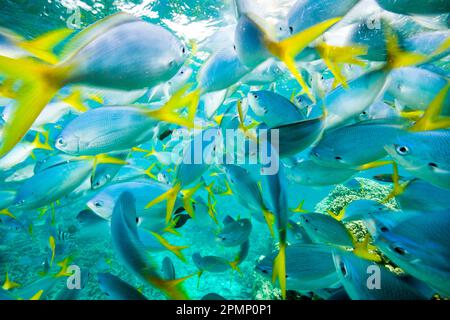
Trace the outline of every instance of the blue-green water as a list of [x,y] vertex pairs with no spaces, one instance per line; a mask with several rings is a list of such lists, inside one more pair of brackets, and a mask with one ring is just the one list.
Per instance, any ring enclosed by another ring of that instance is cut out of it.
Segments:
[[[87,204],[96,194],[118,182],[113,180],[98,190],[82,187],[83,182],[90,184],[90,178],[80,183],[80,188],[74,188],[55,202],[46,203],[39,208],[23,209],[12,206],[5,207],[16,219],[0,214],[0,280],[6,275],[21,286],[8,291],[13,295],[47,274],[57,273],[60,269],[57,263],[70,256],[72,264],[90,272],[84,287],[79,293],[78,299],[107,299],[97,280],[97,273],[108,272],[117,276],[139,290],[149,299],[166,299],[165,295],[138,277],[125,267],[112,246],[109,222],[103,227],[88,233],[76,218],[79,212],[88,208]],[[119,1],[84,1],[54,0],[42,1],[0,0],[0,26],[29,40],[50,31],[69,27],[76,33],[101,19],[120,12],[125,12],[170,30],[188,47],[192,54],[186,62],[194,71],[188,82],[196,82],[198,71],[210,55],[232,38],[237,15],[232,1],[173,1],[169,0]],[[191,257],[198,251],[202,256],[213,255],[232,261],[239,252],[239,246],[225,248],[216,237],[227,215],[237,218],[251,218],[253,226],[249,239],[249,254],[239,266],[239,271],[230,269],[217,273],[204,271],[200,278],[194,275],[182,284],[190,299],[200,299],[208,293],[216,293],[228,299],[281,299],[279,285],[271,282],[270,277],[257,272],[255,268],[262,257],[278,251],[278,236],[272,237],[266,224],[253,217],[262,213],[247,208],[239,201],[235,191],[230,195],[220,194],[226,190],[224,167],[217,165],[209,168],[201,177],[208,182],[214,182],[213,189],[217,224],[208,213],[208,194],[203,185],[196,195],[195,216],[177,229],[178,235],[163,233],[164,237],[173,245],[188,247],[183,250],[183,260],[167,250],[147,253],[153,259],[155,268],[160,272],[163,258],[170,257],[173,262],[177,278],[197,273],[198,269]],[[304,186],[284,177],[287,208],[295,208],[304,200],[303,210],[326,214],[330,210],[337,213],[350,202],[358,199],[385,200],[392,188],[392,183],[373,180],[374,175],[392,173],[391,165],[359,172],[342,183],[325,186]],[[245,98],[251,90],[272,90],[288,99],[301,92],[301,87],[284,67],[283,74],[275,79],[259,85],[238,84],[218,109],[216,116],[237,105],[235,100]],[[18,191],[25,180],[11,182],[8,178],[16,172],[25,172],[26,168],[48,157],[56,157],[64,153],[55,148],[51,150],[35,150],[22,161],[7,169],[0,169],[0,191]],[[174,184],[175,164],[166,164],[158,157],[144,157],[145,153],[133,152],[126,158],[143,171],[153,164],[152,175],[157,178],[166,175],[165,183]],[[258,1],[261,16],[274,25],[284,21],[295,1],[289,0],[268,1]],[[58,136],[68,123],[80,115],[75,112],[69,112],[55,122],[43,126],[49,133],[49,144],[54,146]],[[319,76],[320,82],[330,90],[333,75],[326,66],[317,62],[302,61],[300,66]],[[54,299],[67,288],[66,277],[60,277],[52,288],[45,291],[42,298]],[[294,290],[288,286],[288,298],[312,297],[318,299],[328,297],[317,290]],[[427,31],[437,31],[410,20],[403,27],[403,35],[411,36]],[[162,152],[168,140],[159,141],[155,138],[134,147]],[[432,62],[448,84],[448,56]],[[368,232],[359,224],[351,223],[346,226],[360,242]],[[379,62],[369,61],[364,68],[346,71],[351,79],[366,73]],[[96,97],[107,99],[109,104],[121,104],[114,100],[125,93],[110,96],[102,91],[93,91]],[[15,101],[2,90],[0,105],[5,110]],[[49,245],[49,236],[56,238],[57,249],[53,264],[51,263],[52,251]],[[101,108],[102,104],[87,98],[86,92],[84,103],[92,109]],[[296,160],[309,158],[311,147],[294,155]],[[53,101],[58,101],[74,89],[68,84]],[[393,111],[396,103],[387,93],[376,98],[391,103]],[[196,115],[213,126],[218,125],[206,117],[201,107]],[[381,264],[402,272],[394,263],[385,258]],[[149,101],[143,94],[132,100],[141,104]],[[398,210],[400,205],[392,198],[388,203],[388,207]],[[31,128],[23,141],[31,141],[36,134]],[[412,174],[401,167],[399,176],[413,178]],[[269,191],[263,185],[262,192],[264,201],[269,201]],[[298,240],[288,231],[288,243],[293,244]],[[292,220],[302,213],[287,210]],[[64,42],[55,47],[57,55],[61,52]],[[289,165],[295,159],[285,158],[282,163]],[[258,174],[256,181],[263,182],[265,177]],[[153,179],[142,175],[133,180]],[[440,31],[448,33],[448,29],[439,24]],[[250,110],[247,121],[252,121],[253,114]],[[92,85],[81,90],[94,90]],[[258,171],[260,166],[253,166],[252,170]],[[340,288],[342,284],[338,283],[333,288]],[[2,89],[7,82],[4,76]],[[41,185],[36,183],[35,188],[40,189]]]

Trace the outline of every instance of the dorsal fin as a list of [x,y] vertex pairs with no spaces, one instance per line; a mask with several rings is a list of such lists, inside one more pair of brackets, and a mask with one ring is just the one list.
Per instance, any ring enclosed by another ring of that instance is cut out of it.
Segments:
[[225,225],[235,222],[235,220],[229,215],[227,215],[223,220],[223,224]]
[[107,30],[122,24],[138,20],[137,18],[131,15],[124,13],[117,13],[101,20],[91,25],[80,32],[73,37],[64,47],[60,54],[61,60],[65,60],[69,58],[94,39],[99,36],[105,33]]

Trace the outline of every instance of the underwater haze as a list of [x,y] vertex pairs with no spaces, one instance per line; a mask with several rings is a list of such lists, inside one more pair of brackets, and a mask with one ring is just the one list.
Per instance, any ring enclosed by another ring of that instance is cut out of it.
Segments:
[[97,0],[0,0],[0,300],[188,300],[441,300],[450,298],[450,2],[443,0],[187,0]]

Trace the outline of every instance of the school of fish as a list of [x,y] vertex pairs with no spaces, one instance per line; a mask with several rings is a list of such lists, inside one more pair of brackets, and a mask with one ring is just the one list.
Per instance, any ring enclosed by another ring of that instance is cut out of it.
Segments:
[[[279,299],[291,299],[293,291],[313,299],[351,300],[417,300],[450,298],[450,2],[445,0],[290,0],[286,10],[277,16],[259,0],[227,1],[235,17],[200,43],[182,37],[166,23],[153,23],[144,17],[122,12],[110,15],[80,30],[56,29],[31,39],[4,28],[0,29],[0,228],[0,300],[31,299],[79,299],[90,278],[107,299],[128,300],[201,298],[187,282],[215,281],[224,283],[232,275],[246,277],[241,268],[244,263],[279,290]],[[338,211],[316,212],[306,193],[291,191],[299,186],[311,193],[339,185],[358,185],[358,177],[369,175],[370,179],[391,188],[384,200],[355,199]],[[14,238],[17,234],[46,248],[39,262],[23,256],[21,262],[7,260],[8,253],[20,249]],[[253,141],[266,148],[276,169],[271,173],[261,156],[256,162],[246,161],[256,155],[245,148]],[[242,148],[226,149],[225,158],[244,161],[224,161],[222,140],[231,130],[248,143]],[[78,264],[90,254],[85,251],[103,241],[111,246],[112,256],[91,257],[92,264]],[[12,276],[19,265],[32,268],[38,263],[40,269],[27,282]],[[65,285],[74,273],[73,265],[80,265],[81,284],[75,289]],[[233,299],[210,291],[203,299]],[[365,234],[359,238],[348,225],[357,223]],[[107,267],[113,259],[125,272],[120,274]],[[201,250],[207,240],[218,249],[214,252]],[[161,296],[149,296],[143,288],[151,288]],[[141,286],[129,283],[127,274],[134,276]],[[232,202],[232,210],[221,210],[221,205]],[[197,230],[186,237],[184,230]],[[211,139],[204,139],[202,132],[207,132]]]

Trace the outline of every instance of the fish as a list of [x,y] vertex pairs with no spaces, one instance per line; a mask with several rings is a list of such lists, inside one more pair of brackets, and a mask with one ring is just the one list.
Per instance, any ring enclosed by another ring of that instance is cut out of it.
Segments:
[[[286,285],[288,290],[309,291],[337,286],[340,282],[333,261],[333,248],[323,244],[294,244],[286,247]],[[256,271],[266,275],[271,275],[275,256],[276,255],[272,254],[263,258],[256,266]]]
[[448,249],[449,239],[448,226],[450,222],[448,218],[449,211],[442,212],[429,212],[425,214],[416,215],[401,222],[392,228],[384,228],[374,244],[392,261],[406,272],[416,278],[426,283],[443,295],[448,296],[449,292],[448,275],[450,271],[446,263],[449,254]]
[[[91,187],[94,191],[104,186],[113,180],[114,178],[119,172],[123,165],[111,164],[100,164],[96,167],[95,174],[91,176]],[[129,154],[129,151],[125,151],[121,152],[113,153],[109,154],[114,158],[122,160],[126,160]]]
[[[406,110],[426,110],[441,90],[450,83],[449,82],[448,78],[422,68],[414,67],[406,67],[393,70],[390,76],[390,82],[387,88],[387,93],[391,94]],[[441,113],[443,115],[450,116],[450,95],[447,95],[444,105],[445,106]]]
[[[399,204],[402,210],[409,211],[409,210],[424,211],[443,211],[450,208],[450,199],[448,196],[450,192],[449,190],[434,186],[434,185],[419,179],[414,179],[407,182],[407,184],[402,193],[401,193],[395,197]],[[433,195],[433,201],[430,201],[430,195]]]
[[182,282],[187,278],[182,278],[174,280],[164,280],[156,269],[155,263],[152,258],[146,255],[142,243],[139,239],[137,232],[135,200],[132,194],[128,192],[123,192],[119,197],[114,207],[111,219],[111,234],[113,247],[121,263],[131,272],[137,276],[143,281],[155,287],[160,290],[171,299],[186,299],[187,296],[181,286]]
[[[25,81],[26,85],[22,85],[18,92],[18,98],[14,112],[4,128],[4,138],[0,146],[0,156],[6,155],[20,140],[47,104],[59,90],[62,86],[75,83],[109,88],[126,90],[146,88],[167,80],[174,76],[184,63],[187,53],[186,47],[169,31],[160,26],[146,22],[127,14],[117,14],[106,18],[85,29],[65,45],[65,52],[61,61],[54,66],[37,63],[28,60],[0,57],[0,72],[11,78]],[[167,117],[167,108],[163,110],[154,112],[153,117]],[[25,118],[21,115],[23,110],[27,110],[29,116]],[[29,105],[29,99],[35,99],[31,108]],[[117,70],[117,65],[128,66]]]
[[274,92],[264,90],[259,91],[252,91],[248,93],[247,98],[249,102],[249,106],[259,119],[270,127],[275,127],[303,120],[305,120],[304,116],[294,104],[288,99]]
[[[404,279],[390,271],[385,267],[360,258],[351,253],[342,250],[333,254],[333,258],[335,263],[338,276],[347,293],[352,300],[419,300],[430,299],[431,296],[426,297],[419,292]],[[372,273],[380,278],[379,283],[371,279],[371,270],[377,270]]]
[[98,273],[97,278],[99,285],[102,291],[108,298],[112,300],[148,300],[145,296],[132,286],[118,277],[110,273]]
[[448,144],[450,140],[448,139],[450,132],[449,130],[430,130],[432,131],[410,132],[406,132],[392,141],[385,144],[385,149],[390,156],[401,166],[408,172],[414,176],[422,179],[438,187],[446,189],[450,189],[450,169],[448,166],[448,160],[450,157]]
[[[138,217],[137,222],[140,226],[144,226],[150,230],[157,232],[162,231],[166,226],[165,222],[166,206],[159,204],[154,206],[149,209],[145,208],[149,198],[154,198],[163,194],[169,190],[170,186],[151,180],[135,181],[114,184],[103,189],[87,202],[87,206],[96,214],[103,219],[110,220],[116,203],[122,193],[126,191],[130,192],[133,196],[135,200],[135,206]],[[176,210],[182,206],[181,198],[177,200],[174,206]]]
[[203,300],[226,300],[225,298],[218,294],[214,293],[209,293],[205,295],[200,299]]
[[202,66],[199,71],[197,78],[199,89],[202,94],[212,92],[216,92],[228,89],[231,86],[238,82],[251,71],[241,62],[236,51],[233,47],[227,47],[219,50],[209,57],[207,61]]
[[176,279],[176,275],[175,270],[173,263],[169,257],[165,257],[162,262],[162,267],[161,272],[162,274],[164,279],[168,280],[172,280]]
[[278,280],[283,298],[286,298],[286,257],[287,233],[289,220],[287,202],[287,187],[285,183],[284,168],[280,168],[276,174],[268,175],[266,177],[270,198],[275,219],[275,225],[278,232],[279,250],[278,254],[275,258],[273,264],[272,282],[275,282],[276,278]]
[[221,257],[215,256],[202,256],[198,253],[194,253],[192,256],[192,260],[197,268],[203,273],[204,272],[221,273],[226,271],[230,269],[230,262],[226,259]]
[[0,31],[0,54],[3,56],[16,59],[23,58],[35,57],[47,63],[56,63],[57,58],[53,51],[56,45],[63,39],[69,36],[73,31],[69,29],[54,30],[40,35],[34,39],[30,40],[25,39],[20,35],[9,30],[2,28]]
[[48,150],[46,151],[50,151],[54,149],[47,143],[49,141],[41,142],[41,137],[40,133],[37,133],[34,140],[30,142],[25,141],[18,144],[5,156],[0,159],[0,169],[5,171],[11,169],[16,166],[22,163],[31,157],[34,156],[33,151],[37,149]]
[[273,218],[273,214],[270,210],[263,197],[262,192],[258,184],[252,176],[249,171],[236,165],[228,164],[225,169],[230,186],[237,198],[240,204],[253,212],[262,212],[263,216],[255,215],[255,218],[261,221],[266,221],[272,233]]
[[104,228],[108,227],[107,225],[107,221],[99,216],[89,209],[84,209],[77,214],[76,219],[78,223],[84,231],[87,228],[93,228],[97,230],[96,228]]
[[358,200],[353,200],[342,209],[337,216],[334,216],[336,219],[348,222],[348,221],[363,220],[373,215],[378,215],[378,213],[388,212],[395,211],[381,203],[377,201],[368,199],[360,199]]
[[238,267],[246,258],[248,254],[249,250],[249,239],[240,245],[240,248],[234,260],[230,261],[222,257],[212,255],[204,256],[197,252],[192,255],[192,260],[197,268],[199,269],[198,275],[200,279],[200,277],[204,272],[219,273],[225,272],[230,269],[240,272]]
[[3,180],[7,183],[19,183],[33,176],[34,172],[35,164],[28,164],[16,170],[12,170],[13,172]]
[[263,85],[270,84],[284,77],[285,73],[284,67],[279,62],[274,59],[269,59],[262,63],[249,73],[242,77],[239,82],[251,86],[258,86]]
[[420,54],[429,55],[434,55],[432,59],[428,62],[432,62],[438,60],[448,55],[450,51],[450,49],[446,47],[445,41],[448,39],[449,34],[448,30],[443,30],[441,31],[436,31],[424,32],[414,35],[403,40],[403,45],[405,49],[409,52],[415,52]]
[[325,133],[320,140],[312,149],[310,155],[312,160],[320,165],[335,168],[353,169],[358,170],[364,165],[381,159],[388,156],[384,146],[404,134],[404,121],[392,121],[380,119],[378,120],[370,120],[361,122],[327,131]]
[[355,175],[358,171],[353,169],[341,168],[338,169],[321,165],[310,159],[303,159],[297,162],[286,171],[286,178],[297,184],[308,186],[325,186],[339,184],[345,182]]
[[[34,209],[42,207],[52,203],[67,195],[74,190],[86,180],[92,174],[93,166],[93,161],[73,161],[68,163],[46,169],[37,173],[31,178],[25,181],[18,190],[12,206],[23,209]],[[40,186],[38,189],[36,186]]]
[[219,232],[216,237],[223,246],[230,247],[238,246],[247,241],[249,237],[252,230],[252,225],[250,219],[241,219],[235,220],[230,216],[226,216],[223,221],[223,227]]
[[[189,143],[182,151],[182,160],[177,166],[175,172],[175,178],[171,188],[163,194],[154,198],[148,202],[145,208],[150,208],[167,199],[166,212],[166,224],[170,221],[176,200],[180,192],[184,191],[183,202],[183,206],[187,212],[192,218],[195,214],[191,203],[193,194],[205,184],[202,181],[198,182],[201,177],[210,167],[214,160],[215,150],[219,142],[217,141],[220,134],[219,129],[211,129],[209,138],[204,139],[202,134],[196,134]],[[195,155],[195,150],[201,145],[203,151],[201,156]],[[183,189],[193,184],[196,183],[196,185],[186,190]]]
[[373,104],[363,111],[356,117],[355,122],[379,119],[399,118],[400,116],[399,112],[389,105],[382,101],[378,101]]
[[[67,162],[54,166],[38,172],[31,178],[27,180],[19,187],[14,201],[13,206],[23,209],[36,209],[52,203],[67,195],[81,185],[85,180],[89,179],[98,163],[122,163],[121,160],[100,156],[90,157]],[[38,184],[41,188],[35,188]]]
[[411,0],[376,0],[379,5],[384,9],[395,13],[402,14],[433,14],[450,13],[450,4],[444,0],[433,0],[429,1]]
[[308,148],[321,137],[324,129],[325,119],[322,115],[322,117],[312,119],[302,120],[272,128],[270,129],[278,132],[279,138],[278,148],[277,149],[280,157],[282,158],[294,155]]
[[339,21],[340,17],[336,18],[332,18],[316,24],[288,38],[281,41],[273,40],[274,37],[268,34],[267,30],[264,30],[264,23],[259,17],[252,13],[247,12],[240,15],[236,28],[235,35],[235,41],[236,51],[241,62],[247,67],[253,69],[268,58],[275,57],[281,60],[286,66],[306,92],[313,99],[309,89],[295,66],[295,62],[294,58],[313,41],[323,33]]
[[16,191],[14,190],[0,190],[0,210],[6,209],[15,202],[14,201],[14,200],[16,196]]
[[171,96],[182,88],[188,81],[193,73],[193,69],[188,66],[182,66],[176,75],[166,82],[156,86],[151,89],[147,92],[147,96],[148,102],[165,100],[169,100]]
[[354,243],[353,236],[344,225],[329,215],[317,213],[303,213],[299,218],[304,229],[310,238],[316,243],[322,243],[330,245],[335,245],[349,247],[353,247]]
[[[66,125],[55,141],[55,147],[59,150],[71,155],[95,155],[101,153],[126,150],[139,145],[150,140],[154,137],[154,132],[157,122],[152,115],[159,110],[150,110],[146,108],[134,106],[114,106],[112,107],[104,107],[96,109],[92,109],[82,114]],[[169,100],[165,106],[172,106],[173,100]],[[173,111],[166,111],[169,114]]]
[[[78,90],[72,90],[72,92],[66,96],[56,101],[51,102],[46,106],[33,123],[30,130],[38,131],[43,133],[47,133],[46,132],[44,127],[49,124],[55,124],[65,116],[68,115],[75,114],[77,115],[84,112],[88,110],[88,108],[85,104],[82,99],[81,92]],[[14,110],[13,105],[11,105],[4,109],[2,116],[7,123]]]
[[291,34],[295,34],[316,25],[317,23],[325,21],[329,19],[345,16],[360,0],[346,0],[338,2],[330,0],[321,1],[319,2],[311,0],[297,0],[293,6],[290,9],[287,16],[287,28]]

